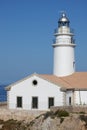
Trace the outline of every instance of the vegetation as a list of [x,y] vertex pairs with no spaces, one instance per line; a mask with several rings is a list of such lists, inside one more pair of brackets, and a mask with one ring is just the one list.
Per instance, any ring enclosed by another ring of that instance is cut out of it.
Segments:
[[62,116],[60,122],[61,124],[64,120],[64,118]]
[[44,116],[43,120],[47,119],[48,117],[52,117],[53,116],[53,112],[49,111],[44,114],[42,115]]
[[83,111],[79,112],[79,114],[86,114],[84,113],[86,112]]
[[60,118],[60,122],[61,124],[64,120],[64,116],[65,117],[69,116],[69,113],[67,111],[63,110],[57,110],[57,111],[53,113],[52,111],[46,112],[44,115],[44,119],[43,120],[47,119],[49,117],[53,119],[57,117],[58,118]]
[[54,114],[55,116],[60,117],[65,117],[69,116],[69,113],[65,110],[57,110]]
[[23,125],[21,121],[18,121],[16,120],[11,119],[6,121],[0,120],[0,125],[2,125],[2,129],[1,127],[0,130],[21,130],[19,129],[24,130],[26,130],[26,126]]
[[85,126],[87,129],[87,116],[85,115],[80,115],[80,119],[86,123]]

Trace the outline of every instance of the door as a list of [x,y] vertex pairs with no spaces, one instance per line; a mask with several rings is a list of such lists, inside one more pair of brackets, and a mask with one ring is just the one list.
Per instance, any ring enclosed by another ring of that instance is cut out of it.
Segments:
[[69,97],[69,105],[71,105],[71,97]]

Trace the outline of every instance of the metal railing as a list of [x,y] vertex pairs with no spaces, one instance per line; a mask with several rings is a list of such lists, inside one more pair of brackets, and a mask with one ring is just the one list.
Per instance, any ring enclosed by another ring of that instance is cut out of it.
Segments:
[[[58,28],[54,29],[54,34],[59,33],[58,30]],[[72,28],[70,28],[70,33],[74,34],[74,29]],[[64,31],[61,31],[62,34]]]

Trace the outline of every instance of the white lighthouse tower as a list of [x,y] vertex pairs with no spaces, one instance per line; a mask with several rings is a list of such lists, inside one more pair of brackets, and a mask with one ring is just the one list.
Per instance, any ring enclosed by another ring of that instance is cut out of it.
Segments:
[[53,74],[60,77],[65,76],[71,75],[71,74],[75,72],[75,60],[74,53],[75,45],[73,37],[73,33],[71,33],[71,30],[69,26],[70,22],[66,16],[65,12],[64,14],[63,12],[58,22],[58,27],[55,31],[54,37],[55,35],[56,39],[55,37],[55,43],[53,44],[54,52],[54,67]]

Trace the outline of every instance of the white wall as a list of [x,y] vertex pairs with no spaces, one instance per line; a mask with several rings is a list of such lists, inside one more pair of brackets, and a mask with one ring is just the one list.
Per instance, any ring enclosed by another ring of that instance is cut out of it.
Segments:
[[54,50],[54,73],[53,71],[54,75],[59,76],[66,76],[72,74],[75,70],[74,61],[75,63],[74,54],[74,47],[72,45],[68,46],[64,45],[63,46],[59,45],[55,45]]
[[62,44],[71,44],[71,36],[65,35],[58,35],[60,36],[56,37],[56,45],[57,43]]
[[[38,109],[41,110],[47,110],[48,108],[48,97],[54,97],[55,102],[55,106],[59,106],[63,105],[63,92],[60,92],[60,87],[40,78],[37,76],[35,75],[31,77],[30,78],[18,83],[11,87],[11,89],[10,89],[8,98],[9,106],[10,109],[15,109],[16,107],[16,97],[18,96],[22,96],[23,98],[23,106],[22,110],[23,109],[31,110],[32,109],[31,105],[32,107],[32,98],[33,96],[37,96],[38,97],[39,105]],[[38,83],[35,87],[32,83],[33,80],[37,80]]]
[[87,105],[87,91],[75,91],[76,98],[75,99],[75,104],[77,105],[81,105],[79,104],[83,105]]

